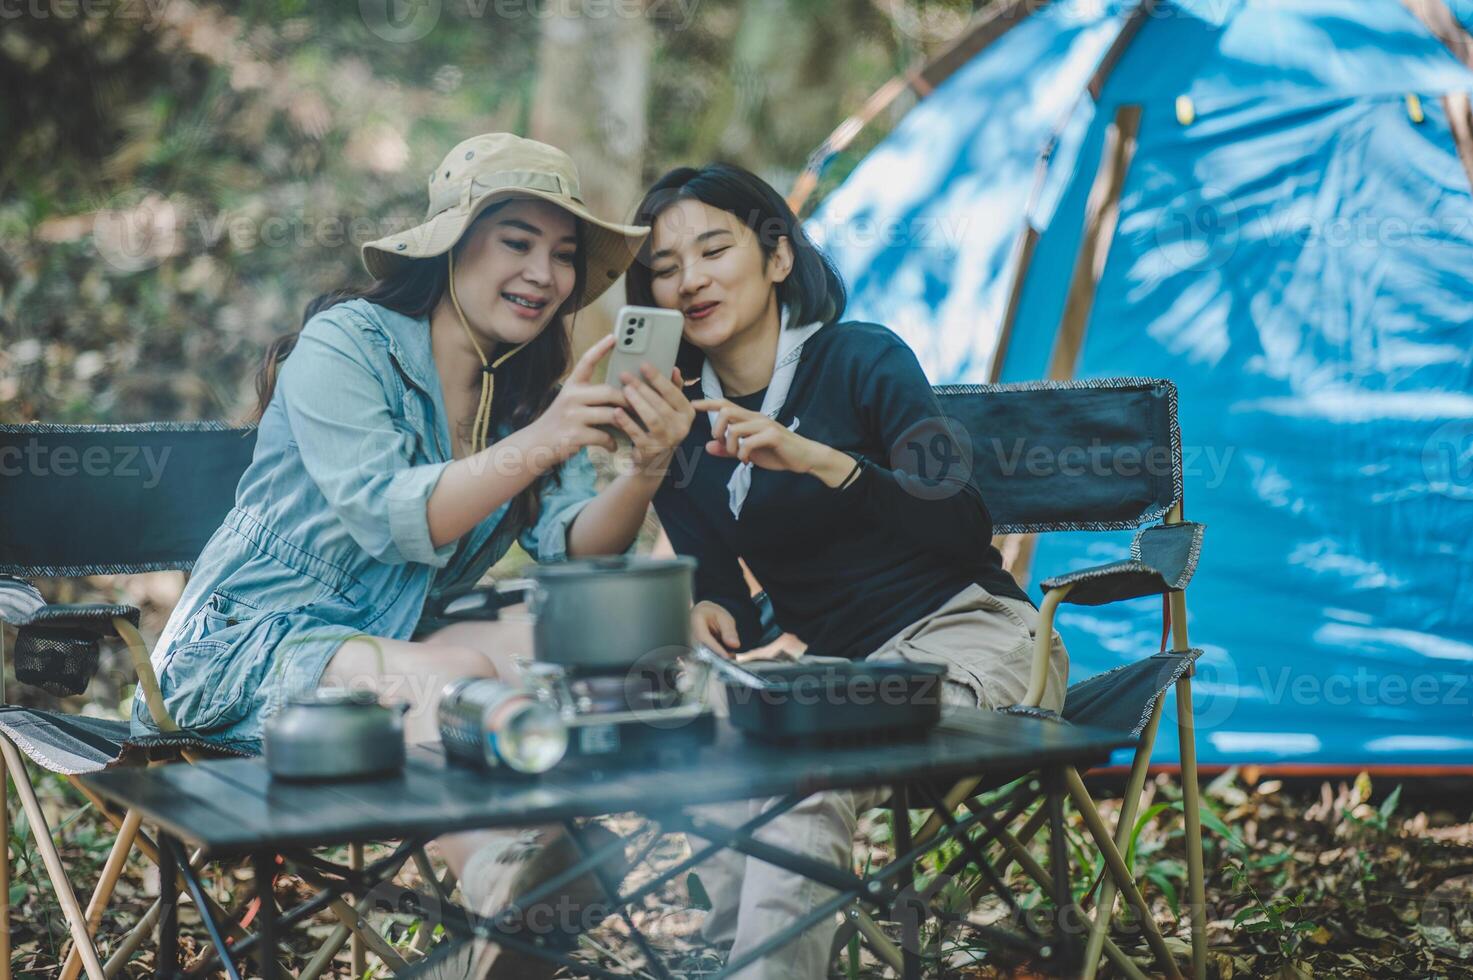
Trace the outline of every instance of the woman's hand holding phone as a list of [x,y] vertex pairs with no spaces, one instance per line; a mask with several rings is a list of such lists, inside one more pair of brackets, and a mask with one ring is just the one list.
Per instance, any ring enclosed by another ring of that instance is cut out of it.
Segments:
[[589,445],[615,451],[614,431],[622,431],[633,445],[634,462],[642,469],[663,467],[689,430],[696,413],[681,389],[678,369],[665,378],[647,364],[642,366],[640,377],[624,371],[621,386],[611,383],[598,384],[592,381],[597,363],[610,352],[616,340],[612,335],[603,338],[584,353],[547,410],[527,428],[535,446],[548,448],[551,457],[540,469],[552,468]]
[[613,348],[614,338],[609,335],[590,347],[579,360],[551,404],[528,428],[536,446],[550,448],[553,458],[547,468],[559,464],[587,446],[598,446],[613,451],[614,440],[605,427],[615,425],[616,415],[626,404],[620,389],[610,384],[597,384],[592,381],[595,366]]
[[676,449],[685,438],[695,417],[695,411],[682,389],[683,380],[677,368],[668,377],[661,374],[651,365],[646,363],[641,366],[639,377],[626,371],[618,378],[623,384],[622,394],[631,412],[619,407],[614,413],[614,422],[630,441],[636,466],[642,471],[663,470]]

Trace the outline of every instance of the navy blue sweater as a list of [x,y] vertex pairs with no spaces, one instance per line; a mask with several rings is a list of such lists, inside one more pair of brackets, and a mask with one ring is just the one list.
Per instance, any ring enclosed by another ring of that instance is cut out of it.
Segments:
[[[859,457],[863,466],[858,478],[841,491],[829,488],[813,476],[755,469],[740,519],[731,516],[726,486],[736,462],[704,453],[711,423],[699,413],[653,503],[676,552],[697,558],[696,599],[717,602],[734,614],[744,648],[758,644],[759,617],[737,561],[743,559],[771,598],[778,625],[805,641],[812,653],[860,659],[974,582],[995,594],[1030,600],[1006,570],[992,541],[992,519],[940,421],[941,411],[913,351],[889,329],[875,324],[848,322],[821,327],[806,343],[788,397],[776,420],[786,426],[799,419],[798,434]],[[745,408],[760,410],[763,391],[731,400]]]

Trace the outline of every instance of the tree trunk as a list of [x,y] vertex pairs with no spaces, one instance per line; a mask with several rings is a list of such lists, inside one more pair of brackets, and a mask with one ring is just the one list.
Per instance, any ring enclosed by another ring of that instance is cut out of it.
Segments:
[[[531,115],[531,136],[567,151],[578,165],[582,198],[596,215],[627,222],[642,193],[641,169],[647,138],[647,107],[654,42],[653,30],[644,16],[628,16],[628,4],[589,4],[584,0],[554,0],[546,9],[538,51],[538,68]],[[606,292],[599,302],[577,317],[574,348],[581,351],[609,329],[624,295],[622,278]]]

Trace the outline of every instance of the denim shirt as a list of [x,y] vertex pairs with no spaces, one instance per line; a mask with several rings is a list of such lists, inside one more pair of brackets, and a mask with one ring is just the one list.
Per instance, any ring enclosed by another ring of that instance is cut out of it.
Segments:
[[[407,641],[416,635],[427,600],[473,586],[518,537],[503,505],[458,540],[434,547],[427,520],[427,501],[452,456],[450,432],[426,319],[408,318],[361,299],[333,306],[310,320],[280,370],[276,390],[260,423],[254,455],[237,487],[235,505],[206,545],[151,657],[167,707],[179,726],[214,735],[227,743],[258,740],[261,723],[297,689],[313,687],[342,640],[361,634]],[[566,559],[568,528],[595,491],[595,472],[582,451],[562,465],[560,482],[543,490],[536,523],[519,534],[522,547],[539,563]],[[140,691],[133,706],[135,733],[154,728]]]

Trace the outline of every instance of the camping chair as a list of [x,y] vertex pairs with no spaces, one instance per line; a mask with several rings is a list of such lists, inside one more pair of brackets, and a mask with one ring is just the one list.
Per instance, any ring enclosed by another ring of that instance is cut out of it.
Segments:
[[[1102,952],[1128,977],[1144,976],[1107,935],[1118,890],[1133,907],[1163,974],[1181,976],[1125,862],[1166,693],[1175,687],[1183,785],[1194,976],[1205,976],[1205,901],[1190,676],[1200,651],[1189,647],[1184,591],[1196,568],[1204,526],[1184,521],[1181,449],[1175,386],[1169,381],[1123,378],[1080,381],[940,386],[935,392],[947,423],[919,432],[915,444],[897,449],[906,461],[916,460],[925,477],[969,476],[981,490],[998,534],[1028,536],[1047,531],[1138,529],[1128,558],[1046,579],[1030,687],[1022,704],[1003,710],[1036,714],[1044,697],[1054,617],[1061,602],[1092,605],[1162,594],[1172,645],[1069,687],[1061,721],[1126,731],[1139,738],[1113,840],[1077,772],[1067,773],[1070,794],[1104,860],[1106,871],[1087,943],[1083,977],[1094,978]],[[996,827],[1009,864],[1014,860],[1050,892],[1049,874],[1027,853],[1026,844],[1043,825],[1041,810],[1015,833]],[[976,792],[1012,780],[1001,777],[985,785],[975,780],[956,786],[913,838],[919,843],[934,835],[960,804],[977,809]],[[837,939],[836,949],[858,930],[895,970],[902,968],[899,952],[874,938],[881,935],[865,910],[852,909]],[[1031,559],[1031,537],[1009,540],[1014,569]],[[769,620],[767,643],[781,633]],[[964,853],[953,870],[964,868],[968,857]],[[762,595],[758,607],[771,613]]]
[[[121,638],[126,645],[158,735],[133,737],[127,721],[79,716],[6,704],[0,676],[0,794],[6,793],[5,772],[13,779],[68,925],[73,944],[60,977],[73,980],[81,968],[94,980],[116,973],[154,928],[166,900],[163,893],[104,966],[91,939],[133,846],[158,864],[158,845],[140,830],[138,814],[118,814],[87,791],[75,777],[116,766],[245,753],[180,730],[165,708],[139,625],[139,609],[124,605],[46,603],[37,589],[16,576],[63,577],[188,569],[233,503],[235,488],[254,451],[255,430],[207,422],[128,425],[0,425],[0,470],[6,492],[0,514],[0,620],[18,628],[14,662],[17,679],[63,695],[82,694],[98,667],[100,639]],[[87,909],[81,909],[36,797],[24,760],[68,778],[119,830]],[[367,925],[360,912],[341,900],[331,908],[341,921],[301,976],[316,977],[351,939],[356,971],[362,975],[365,945],[395,968],[406,962]],[[0,862],[0,980],[10,980],[8,859]],[[0,841],[7,838],[5,795],[0,796]],[[432,873],[423,853],[412,855],[422,874]],[[362,847],[352,847],[350,866],[362,867]],[[424,952],[431,929],[416,937],[415,952]],[[169,902],[186,888],[181,876]],[[216,921],[232,921],[215,906]]]
[[[102,811],[119,829],[87,911],[81,910],[37,799],[24,759],[70,779],[106,768],[231,751],[179,730],[165,710],[138,625],[140,610],[121,604],[48,604],[22,576],[68,577],[188,568],[233,501],[234,487],[252,452],[254,432],[212,423],[162,423],[132,426],[0,425],[0,460],[7,494],[0,515],[0,618],[18,629],[13,661],[17,679],[61,695],[81,695],[99,666],[99,640],[119,637],[125,644],[161,734],[132,739],[128,722],[2,704],[0,710],[0,803],[5,802],[4,770],[13,781],[71,934],[72,947],[61,975],[72,980],[80,967],[98,979],[121,966],[121,959],[103,968],[91,939],[132,846],[157,861],[157,845],[139,830],[138,817]],[[8,859],[0,867],[0,978],[10,975]],[[147,932],[141,927],[121,952],[125,961]]]
[[[1180,976],[1123,857],[1128,848],[1167,692],[1176,689],[1194,977],[1205,977],[1205,896],[1195,738],[1190,679],[1201,651],[1189,647],[1185,590],[1195,571],[1203,539],[1204,525],[1184,521],[1183,480],[1176,389],[1170,381],[1127,378],[979,386],[945,386],[936,391],[944,412],[970,435],[972,471],[999,533],[1029,535],[1051,530],[1137,530],[1127,558],[1046,579],[1030,688],[1022,709],[1035,708],[1043,699],[1050,637],[1057,608],[1063,602],[1092,606],[1160,594],[1173,642],[1152,654],[1069,686],[1062,714],[1064,721],[1127,731],[1139,738],[1113,840],[1077,772],[1068,773],[1070,794],[1107,867],[1087,946],[1083,977],[1093,980],[1106,945],[1117,889],[1134,908],[1160,966],[1169,977]],[[1110,957],[1126,974],[1138,974],[1116,950]],[[946,803],[960,803],[970,795],[970,787],[960,787]],[[1025,826],[1019,844],[1032,832]]]

